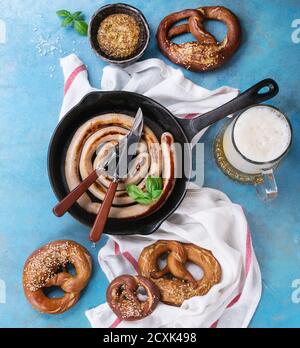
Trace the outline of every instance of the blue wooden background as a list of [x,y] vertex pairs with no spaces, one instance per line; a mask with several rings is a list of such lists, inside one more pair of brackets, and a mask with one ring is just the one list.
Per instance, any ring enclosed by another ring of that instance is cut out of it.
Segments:
[[[89,327],[83,311],[104,302],[107,282],[97,263],[97,250],[92,251],[95,269],[92,279],[78,304],[66,314],[57,316],[41,315],[31,308],[24,297],[22,289],[22,268],[27,256],[40,245],[56,239],[71,238],[91,248],[87,240],[88,229],[82,226],[67,215],[60,220],[54,217],[51,210],[56,201],[50,187],[47,175],[47,147],[58,118],[63,90],[63,81],[58,58],[75,51],[88,66],[91,80],[95,87],[99,87],[103,64],[92,52],[86,39],[79,36],[71,30],[63,30],[55,13],[57,9],[82,10],[88,18],[99,7],[109,1],[97,0],[77,0],[72,2],[65,0],[42,1],[30,0],[1,0],[0,5],[0,197],[0,327]],[[234,11],[241,20],[243,31],[243,40],[241,48],[231,61],[221,69],[207,73],[184,72],[186,76],[205,87],[213,89],[225,84],[244,89],[261,79],[268,77],[274,78],[280,86],[280,94],[270,102],[282,109],[291,119],[295,136],[293,147],[289,155],[277,171],[277,178],[280,194],[276,201],[266,204],[258,200],[252,187],[239,185],[225,178],[216,166],[212,157],[212,141],[220,125],[213,126],[205,137],[205,185],[222,190],[234,201],[244,206],[248,217],[255,249],[261,268],[263,280],[263,295],[257,311],[251,323],[251,327],[300,327],[300,320],[298,298],[292,287],[293,282],[300,277],[300,218],[299,214],[300,182],[299,139],[300,123],[300,44],[296,32],[292,41],[294,19],[300,24],[300,0],[209,1],[191,0],[186,1],[136,0],[126,1],[141,9],[149,21],[153,37],[145,58],[156,57],[163,58],[156,46],[153,34],[161,19],[168,13],[186,8],[193,8],[203,5],[225,5]],[[208,27],[221,37],[224,33],[224,27],[211,22]],[[6,285],[6,304],[3,295],[3,280]],[[5,40],[3,30],[5,26],[7,31]]]

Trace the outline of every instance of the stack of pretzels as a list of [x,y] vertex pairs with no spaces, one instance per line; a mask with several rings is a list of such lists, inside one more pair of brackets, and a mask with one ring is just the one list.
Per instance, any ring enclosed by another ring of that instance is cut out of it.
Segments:
[[[203,296],[216,284],[220,282],[221,276],[221,267],[211,251],[202,248],[193,244],[188,244],[175,241],[160,240],[155,243],[145,248],[140,255],[138,262],[139,276],[135,276],[125,275],[117,277],[110,285],[107,290],[107,301],[111,308],[118,317],[124,320],[138,320],[144,318],[153,312],[160,300],[167,304],[175,306],[181,306],[184,301],[195,296]],[[203,272],[202,278],[198,280],[190,273],[186,267],[186,262],[190,262],[200,267]],[[163,269],[159,269],[159,260],[163,255],[167,255],[167,264]],[[146,293],[147,298],[143,301],[139,300],[138,291],[141,286]]]
[[[239,22],[237,18],[231,11],[224,7],[217,6],[211,7],[204,7],[194,10],[190,9],[170,14],[162,20],[157,31],[157,39],[158,45],[162,53],[174,63],[182,66],[187,69],[195,71],[205,71],[214,69],[222,65],[232,56],[239,46],[241,38],[241,31]],[[224,22],[227,27],[227,34],[222,42],[217,42],[214,36],[205,30],[203,22],[207,20],[215,20]],[[175,36],[180,35],[186,33],[191,33],[197,41],[177,44],[171,41]],[[175,26],[175,24],[184,19],[188,19],[187,23]]]

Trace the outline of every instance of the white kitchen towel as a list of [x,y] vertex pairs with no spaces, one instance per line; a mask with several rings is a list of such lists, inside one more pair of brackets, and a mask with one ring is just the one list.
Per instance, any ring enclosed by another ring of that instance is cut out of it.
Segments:
[[[109,281],[121,274],[128,273],[135,274],[137,270],[137,258],[144,247],[159,239],[173,239],[196,244],[213,251],[222,266],[222,281],[214,286],[207,295],[190,299],[179,308],[161,304],[151,316],[136,322],[124,322],[116,318],[106,303],[85,312],[93,327],[229,327],[246,327],[253,316],[261,295],[261,279],[259,267],[252,247],[251,238],[246,219],[241,206],[232,203],[222,192],[205,188],[194,188],[190,189],[185,199],[173,216],[166,221],[159,230],[150,236],[111,237],[99,253],[99,262]],[[228,87],[222,87],[210,92],[185,78],[181,70],[172,68],[159,59],[150,59],[132,65],[124,69],[114,66],[106,66],[103,70],[101,86],[102,90],[126,90],[141,93],[156,100],[165,106],[174,114],[179,117],[192,118],[226,103],[238,94],[238,90]],[[60,117],[62,117],[88,93],[97,90],[89,84],[86,68],[78,57],[73,54],[60,60],[65,78],[64,98]]]
[[[231,87],[225,86],[216,89],[212,91],[195,84],[191,81],[185,78],[181,70],[172,67],[166,64],[160,59],[149,59],[131,65],[126,68],[121,68],[117,66],[107,65],[103,70],[101,85],[101,90],[121,90],[139,93],[149,97],[160,103],[170,110],[174,115],[180,118],[194,118],[219,106],[229,101],[238,95],[239,91]],[[88,93],[97,90],[89,84],[86,67],[82,62],[74,53],[60,60],[65,79],[65,96],[60,115],[61,118]],[[205,131],[204,129],[193,139],[192,144],[196,143]]]

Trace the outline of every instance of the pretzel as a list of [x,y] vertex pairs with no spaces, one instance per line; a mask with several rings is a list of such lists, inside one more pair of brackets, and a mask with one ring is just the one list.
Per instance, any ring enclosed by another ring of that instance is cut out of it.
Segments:
[[[35,309],[42,313],[55,314],[59,314],[66,311],[76,304],[80,297],[80,293],[86,286],[91,275],[92,265],[91,258],[87,250],[80,245],[72,241],[66,240],[61,240],[50,243],[40,248],[30,255],[25,264],[23,274],[23,287],[26,298]],[[48,298],[42,289],[51,287],[53,286],[60,287],[65,293],[63,297],[59,298]],[[66,267],[69,263],[74,265],[76,272],[75,277],[66,271]]]
[[[190,9],[170,14],[163,19],[160,24],[157,31],[157,39],[158,45],[162,53],[174,63],[182,66],[187,69],[195,71],[205,71],[214,69],[222,65],[232,56],[239,46],[241,37],[241,31],[239,22],[237,18],[229,9],[219,6],[214,6],[210,7],[202,7],[196,10]],[[219,43],[214,36],[205,30],[204,25],[204,20],[216,20],[224,22],[227,27],[227,34],[223,41]],[[189,42],[177,44],[170,40],[178,35],[185,33],[190,33],[195,37],[197,41]],[[187,18],[189,23],[174,26],[177,22]]]
[[[154,310],[159,302],[160,294],[158,289],[153,282],[146,278],[139,276],[123,275],[114,279],[109,286],[106,293],[107,301],[109,305],[118,318],[127,321],[132,321],[142,319],[151,314]],[[138,297],[138,290],[140,287],[144,288],[148,297],[145,301],[140,301]]]
[[[174,241],[159,240],[155,243],[143,249],[138,261],[139,274],[153,281],[161,292],[161,301],[170,305],[181,306],[183,301],[195,296],[200,296],[204,295],[216,284],[220,282],[221,276],[221,267],[211,251],[202,248],[193,244],[187,244]],[[185,267],[187,260],[201,267],[204,273],[203,278],[197,281]],[[158,267],[158,260],[162,255],[167,253],[167,265],[160,271]],[[170,273],[172,277],[168,277]]]
[[[162,133],[160,141],[149,127],[144,126],[143,134],[135,161],[132,167],[133,169],[124,181],[119,183],[115,197],[109,215],[110,218],[127,219],[139,218],[150,214],[162,206],[171,193],[175,183],[175,159],[176,155],[173,136],[169,132]],[[68,148],[65,163],[65,175],[67,184],[70,191],[74,189],[96,169],[101,164],[103,164],[109,146],[115,145],[121,138],[125,136],[132,127],[135,118],[122,114],[116,113],[109,113],[99,116],[97,116],[84,123],[75,133]],[[146,185],[146,179],[148,175],[160,177],[163,176],[163,192],[159,199],[148,205],[143,205],[139,204],[129,197],[125,189],[125,185],[134,184],[143,190]],[[86,193],[79,198],[77,202],[83,209],[92,214],[97,214],[112,179],[102,174],[94,184],[89,187],[90,196]]]

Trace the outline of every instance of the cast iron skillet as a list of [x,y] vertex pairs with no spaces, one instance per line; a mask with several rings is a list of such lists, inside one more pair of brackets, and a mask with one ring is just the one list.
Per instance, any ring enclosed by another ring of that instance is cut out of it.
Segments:
[[[95,116],[112,112],[118,112],[134,116],[138,108],[142,108],[145,123],[152,129],[159,139],[163,132],[168,131],[172,133],[176,142],[182,144],[190,142],[198,131],[214,123],[228,115],[239,111],[253,104],[260,103],[273,97],[278,93],[278,85],[271,79],[267,79],[260,82],[241,94],[236,98],[220,107],[193,120],[176,119],[168,110],[158,103],[144,96],[135,93],[119,91],[109,92],[93,92],[85,96],[61,121],[55,130],[49,145],[48,158],[48,174],[52,188],[59,201],[69,193],[64,172],[64,168],[66,153],[71,140],[75,132],[82,124]],[[190,177],[191,165],[191,152],[184,152],[186,170],[182,178],[177,179],[173,190],[169,198],[159,210],[148,216],[132,220],[109,219],[105,230],[107,234],[118,234],[122,235],[139,234],[151,234],[175,211],[182,201],[186,193],[186,184]],[[96,216],[87,212],[76,203],[69,211],[72,216],[85,225],[92,226]]]

